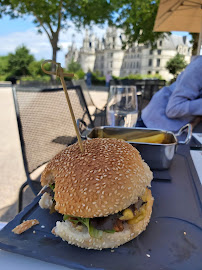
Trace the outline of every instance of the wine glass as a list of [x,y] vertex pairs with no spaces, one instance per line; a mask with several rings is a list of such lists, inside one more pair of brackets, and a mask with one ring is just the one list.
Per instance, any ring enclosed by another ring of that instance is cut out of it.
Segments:
[[137,99],[136,86],[124,86],[118,85],[116,86],[111,86],[109,91],[109,95],[107,105],[107,122],[109,126],[115,126],[132,127],[136,125],[138,114],[138,106]]

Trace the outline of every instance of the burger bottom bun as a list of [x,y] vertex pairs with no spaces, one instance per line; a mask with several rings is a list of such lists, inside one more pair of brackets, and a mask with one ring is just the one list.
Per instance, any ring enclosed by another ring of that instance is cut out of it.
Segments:
[[102,238],[100,239],[90,237],[86,227],[81,231],[77,230],[72,223],[66,220],[65,222],[56,222],[56,226],[53,230],[55,235],[61,237],[65,241],[66,241],[70,244],[75,245],[82,248],[91,249],[95,249],[100,250],[106,248],[115,248],[133,239],[139,235],[139,234],[145,230],[150,220],[151,214],[152,212],[153,198],[150,190],[146,207],[146,213],[144,219],[133,225],[129,225],[126,223],[122,232],[108,233],[103,232]]

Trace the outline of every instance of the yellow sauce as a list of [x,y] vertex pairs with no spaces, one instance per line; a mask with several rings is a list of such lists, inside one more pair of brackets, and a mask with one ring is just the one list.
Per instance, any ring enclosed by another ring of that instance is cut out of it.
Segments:
[[[133,213],[131,209],[128,208],[123,211],[123,216],[119,218],[121,219],[119,220],[126,220],[128,224],[132,225],[137,223],[145,218],[146,212],[147,204],[144,204],[140,209],[135,211],[135,213]],[[149,191],[146,187],[146,190],[144,194],[141,198],[144,201],[142,202],[147,202],[149,198]]]

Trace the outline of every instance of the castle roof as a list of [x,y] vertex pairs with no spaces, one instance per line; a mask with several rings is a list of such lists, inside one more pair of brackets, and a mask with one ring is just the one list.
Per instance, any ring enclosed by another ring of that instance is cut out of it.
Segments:
[[183,45],[186,46],[191,47],[191,45],[187,37],[187,36],[170,35],[168,35],[163,39],[163,43],[162,45],[163,49],[176,50],[176,49],[179,45]]

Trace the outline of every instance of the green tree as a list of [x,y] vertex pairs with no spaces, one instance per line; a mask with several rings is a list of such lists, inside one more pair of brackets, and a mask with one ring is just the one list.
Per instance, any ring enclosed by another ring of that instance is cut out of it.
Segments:
[[75,76],[76,79],[84,79],[85,75],[85,72],[81,69],[77,71],[74,76]]
[[181,71],[187,66],[187,64],[184,58],[184,55],[182,55],[178,53],[166,63],[166,67],[170,73],[174,75],[174,78],[176,78]]
[[[47,76],[42,70],[41,68],[42,62],[45,60],[43,59],[39,61],[34,61],[30,63],[28,68],[30,73],[33,77],[41,76],[44,77],[42,76]],[[51,65],[48,63],[45,64],[45,69],[50,71],[51,69]]]
[[156,47],[156,42],[159,38],[163,38],[165,35],[165,33],[159,32],[153,32],[153,29],[158,8],[160,0],[111,0],[115,9],[117,12],[118,16],[115,16],[114,22],[116,26],[122,28],[124,31],[126,36],[123,40],[123,45],[132,44],[135,42],[145,44],[149,43],[152,47]]
[[[111,0],[114,9],[118,15],[114,17],[114,22],[116,26],[121,28],[125,30],[126,40],[122,42],[124,46],[137,42],[137,43],[150,44],[154,49],[156,46],[156,41],[161,38],[165,37],[165,34],[172,34],[169,32],[153,32],[154,25],[160,1],[161,0]],[[197,50],[199,39],[199,33],[190,33],[192,37],[191,43],[193,44],[192,51],[192,55],[197,55]]]
[[2,75],[6,74],[8,63],[8,56],[0,56],[0,75]]
[[81,70],[81,65],[78,63],[72,60],[68,65],[68,71],[74,73],[79,72],[77,71]]
[[88,25],[93,23],[98,24],[103,24],[107,20],[111,20],[112,8],[109,0],[104,0],[50,0],[52,1],[46,0],[0,0],[0,17],[3,13],[11,16],[11,18],[22,17],[26,15],[32,15],[34,19],[33,21],[38,28],[39,32],[44,31],[47,35],[49,39],[50,43],[52,47],[52,60],[56,61],[56,56],[59,49],[58,44],[59,34],[62,29],[67,29],[71,20],[78,27]]
[[23,45],[21,46],[16,48],[16,50],[14,54],[12,53],[8,54],[8,62],[7,69],[6,71],[12,76],[23,76],[30,75],[29,68],[30,63],[34,61],[34,59],[33,55],[30,54],[28,49]]
[[199,39],[199,33],[190,33],[192,37],[191,41],[190,42],[192,45],[192,55],[197,55],[197,51]]

